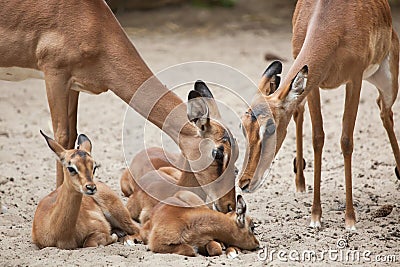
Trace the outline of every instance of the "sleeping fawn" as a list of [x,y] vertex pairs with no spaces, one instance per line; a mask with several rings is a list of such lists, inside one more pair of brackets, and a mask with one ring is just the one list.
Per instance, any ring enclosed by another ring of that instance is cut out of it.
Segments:
[[222,254],[222,249],[217,241],[231,247],[227,252],[234,247],[249,250],[254,250],[259,247],[259,243],[254,234],[254,224],[250,217],[246,217],[246,204],[243,198],[239,195],[237,199],[236,211],[232,211],[226,214],[213,210],[209,209],[197,195],[189,191],[178,191],[174,196],[166,199],[165,203],[161,202],[154,207],[151,214],[150,219],[146,222],[141,230],[141,236],[144,242],[149,245],[150,250],[159,253],[174,253],[189,256],[196,256],[196,247],[199,253],[214,256]]

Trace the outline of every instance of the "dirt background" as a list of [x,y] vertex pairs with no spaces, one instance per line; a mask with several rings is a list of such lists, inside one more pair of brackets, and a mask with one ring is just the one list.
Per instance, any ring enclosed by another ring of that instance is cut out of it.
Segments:
[[[304,156],[307,161],[306,173],[307,193],[295,193],[294,178],[292,163],[295,152],[294,122],[290,123],[287,137],[276,159],[269,179],[256,193],[244,195],[249,207],[249,213],[259,225],[257,230],[259,241],[270,250],[296,251],[336,249],[336,242],[343,237],[348,244],[342,251],[371,252],[372,265],[379,265],[376,256],[394,255],[396,262],[389,265],[400,265],[400,235],[399,214],[400,185],[393,171],[395,164],[388,139],[379,117],[379,112],[375,102],[377,92],[370,84],[364,83],[354,137],[353,195],[358,219],[356,232],[347,233],[344,228],[344,173],[339,141],[340,137],[344,95],[343,88],[322,92],[323,113],[326,138],[323,157],[322,176],[322,189],[323,227],[319,231],[308,228],[312,198],[313,155],[312,151],[310,118],[306,113],[304,129]],[[64,250],[53,248],[37,249],[31,242],[31,228],[33,215],[38,201],[54,189],[55,181],[54,157],[39,134],[39,128],[51,134],[50,120],[43,80],[28,80],[19,83],[0,82],[0,194],[2,201],[7,207],[7,212],[0,215],[0,266],[55,266],[59,265],[110,266],[142,265],[147,266],[211,266],[232,265],[260,266],[267,263],[273,265],[288,265],[274,255],[274,260],[259,260],[256,252],[240,254],[238,258],[231,260],[225,256],[188,258],[176,255],[163,255],[150,253],[145,246],[126,247],[119,243],[94,249]],[[203,8],[187,5],[144,11],[128,11],[117,16],[139,51],[152,70],[156,72],[175,64],[195,60],[203,60],[219,62],[236,68],[256,82],[271,59],[278,57],[284,59],[284,74],[292,63],[290,44],[293,1],[261,1],[252,0],[238,2],[234,8]],[[119,179],[125,164],[122,149],[121,134],[126,105],[110,92],[97,96],[81,94],[79,106],[79,132],[86,133],[94,144],[93,156],[103,164],[97,173],[97,179],[104,181],[119,193]],[[393,213],[384,218],[373,218],[372,213],[384,204],[394,205]],[[329,259],[325,255],[325,260],[316,262],[320,265],[327,263],[332,265],[349,264],[367,264],[363,262]],[[394,106],[396,135],[400,137],[400,105],[398,101]],[[395,8],[393,12],[396,30],[400,33],[400,9]],[[309,265],[309,261],[290,261],[290,265]],[[232,128],[237,128],[238,122],[228,124]]]

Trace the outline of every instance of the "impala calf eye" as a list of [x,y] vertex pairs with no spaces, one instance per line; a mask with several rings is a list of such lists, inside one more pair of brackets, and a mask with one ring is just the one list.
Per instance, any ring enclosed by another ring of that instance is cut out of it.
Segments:
[[67,168],[71,175],[73,175],[77,174],[77,170],[76,172],[75,168],[71,167],[67,167]]

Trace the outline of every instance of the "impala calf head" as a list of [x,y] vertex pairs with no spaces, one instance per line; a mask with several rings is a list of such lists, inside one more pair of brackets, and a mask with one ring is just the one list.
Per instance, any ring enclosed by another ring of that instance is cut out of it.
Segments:
[[232,211],[229,215],[231,219],[235,221],[238,231],[237,233],[232,233],[236,239],[232,243],[227,245],[233,246],[237,246],[244,249],[249,250],[253,250],[259,248],[259,242],[255,236],[254,232],[255,228],[255,225],[250,217],[246,216],[246,204],[242,196],[238,194],[237,200],[237,204],[236,211]]
[[66,150],[58,143],[40,131],[46,140],[47,143],[51,150],[57,155],[58,159],[64,167],[64,186],[71,186],[78,192],[88,195],[92,195],[96,193],[97,189],[95,184],[93,181],[93,177],[98,166],[91,156],[91,151],[92,147],[91,142],[86,135],[80,134],[78,138],[78,144],[77,149]]
[[193,90],[189,94],[188,98],[187,113],[188,119],[197,127],[197,134],[202,138],[199,144],[199,148],[201,155],[200,160],[192,161],[191,164],[196,170],[196,166],[202,166],[203,170],[196,173],[196,178],[208,196],[215,200],[214,204],[217,210],[226,213],[236,208],[235,193],[235,181],[237,173],[237,169],[235,165],[239,152],[236,140],[232,135],[228,128],[223,125],[220,121],[221,117],[216,103],[212,94],[204,82],[197,81]]
[[264,73],[259,86],[258,91],[249,108],[242,117],[241,126],[242,130],[248,141],[245,160],[249,161],[244,164],[243,170],[240,176],[239,185],[244,191],[252,192],[258,188],[262,183],[266,172],[270,167],[275,155],[279,150],[286,135],[288,125],[291,117],[298,104],[304,100],[305,96],[303,93],[307,83],[308,68],[305,66],[300,70],[287,87],[283,88],[279,88],[280,78],[278,75],[282,72],[282,64],[278,61],[274,61],[267,69]]

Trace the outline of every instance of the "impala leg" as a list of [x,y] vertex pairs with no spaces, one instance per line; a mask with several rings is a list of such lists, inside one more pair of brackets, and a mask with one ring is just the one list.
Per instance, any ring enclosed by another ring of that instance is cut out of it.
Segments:
[[106,218],[106,219],[113,229],[119,229],[128,235],[138,235],[140,231],[138,224],[133,221],[127,209],[117,194],[109,187],[105,184],[97,181],[97,193],[92,197],[101,209]]
[[392,47],[390,52],[386,59],[382,63],[380,67],[376,73],[367,80],[377,87],[379,94],[377,101],[377,103],[380,109],[380,115],[383,125],[387,132],[395,159],[396,163],[396,174],[398,179],[400,179],[400,152],[396,136],[394,130],[394,125],[392,107],[397,97],[399,86],[398,82],[399,68],[399,41],[395,32],[392,37]]
[[352,166],[353,140],[353,134],[359,103],[361,87],[361,79],[358,81],[354,81],[350,83],[346,84],[346,92],[345,105],[343,117],[343,121],[341,141],[341,146],[342,152],[344,159],[345,177],[346,199],[345,224],[347,230],[355,230],[355,226],[356,218],[353,205],[352,192]]
[[226,250],[226,254],[228,258],[233,259],[237,257],[239,255],[240,249],[236,247],[228,247]]
[[117,242],[118,238],[116,234],[112,233],[114,234],[111,235],[107,233],[99,232],[94,232],[87,237],[83,245],[83,247],[97,247],[101,245],[105,246],[113,243]]
[[72,149],[74,148],[77,137],[77,112],[78,106],[79,92],[71,90],[70,89],[69,96],[68,112],[69,124],[69,136],[68,149]]
[[400,179],[400,172],[399,174],[400,166],[400,152],[396,136],[394,130],[394,126],[392,106],[391,104],[388,105],[386,104],[382,95],[380,95],[377,100],[378,104],[380,108],[380,116],[385,129],[389,138],[393,153],[395,158],[396,164],[396,174],[398,179]]
[[132,220],[131,216],[128,210],[119,199],[115,199],[113,202],[112,207],[109,207],[108,211],[112,218],[112,221],[109,222],[113,227],[118,228],[122,230],[129,235],[135,235],[139,233],[140,232],[140,228],[138,224]]
[[[46,89],[49,106],[51,114],[54,137],[57,142],[65,148],[67,148],[69,144],[69,120],[68,116],[69,94],[68,81],[67,77],[54,70],[55,71],[45,71],[45,75]],[[63,168],[60,162],[57,161],[56,170],[56,186],[59,187],[63,182]]]
[[296,175],[295,181],[296,187],[296,192],[305,192],[305,182],[304,173],[303,171],[305,166],[303,158],[303,131],[304,109],[304,104],[300,104],[295,111],[293,115],[294,120],[296,124],[296,157],[294,160],[294,171]]
[[322,213],[320,197],[321,168],[322,158],[322,152],[324,144],[325,135],[323,129],[323,123],[321,111],[320,97],[320,93],[319,88],[313,88],[307,97],[308,105],[311,119],[312,123],[312,135],[314,154],[314,194],[312,207],[311,214],[311,218],[310,227],[314,227],[317,228],[321,226],[321,217]]
[[215,241],[211,241],[207,243],[205,249],[206,247],[207,255],[212,256],[217,256],[222,255],[222,248],[220,243]]
[[131,218],[136,221],[139,222],[140,215],[142,208],[141,202],[136,198],[136,193],[133,193],[128,199],[126,205],[126,207],[129,213]]

